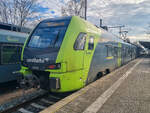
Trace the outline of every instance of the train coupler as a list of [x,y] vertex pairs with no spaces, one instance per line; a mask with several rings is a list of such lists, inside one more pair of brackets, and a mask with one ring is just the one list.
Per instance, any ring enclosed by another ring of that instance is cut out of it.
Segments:
[[34,88],[38,88],[36,89],[40,88],[40,82],[38,78],[39,77],[34,76],[36,75],[30,74],[28,75],[23,76],[23,77],[20,81],[19,83],[21,88],[26,90],[29,89]]

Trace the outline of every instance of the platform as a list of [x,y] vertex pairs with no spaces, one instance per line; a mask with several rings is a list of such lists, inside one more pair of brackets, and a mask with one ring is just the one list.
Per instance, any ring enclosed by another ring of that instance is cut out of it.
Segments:
[[139,58],[130,62],[127,64],[105,76],[95,82],[84,88],[69,96],[41,112],[42,113],[55,113],[53,112],[60,113],[150,113],[150,57],[142,57],[144,58]]

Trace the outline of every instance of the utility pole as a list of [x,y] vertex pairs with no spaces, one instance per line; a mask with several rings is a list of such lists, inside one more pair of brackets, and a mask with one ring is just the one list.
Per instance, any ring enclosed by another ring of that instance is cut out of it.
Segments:
[[127,35],[128,31],[120,31],[122,32],[122,36],[124,39],[125,41],[127,39]]
[[121,38],[122,32],[122,27],[126,27],[124,25],[123,26],[119,26],[119,32]]
[[87,20],[87,0],[85,0],[85,20]]
[[126,26],[123,25],[118,26],[108,27],[109,28],[119,28],[119,35],[121,38],[122,32],[122,28]]
[[100,27],[102,27],[102,19],[100,19]]

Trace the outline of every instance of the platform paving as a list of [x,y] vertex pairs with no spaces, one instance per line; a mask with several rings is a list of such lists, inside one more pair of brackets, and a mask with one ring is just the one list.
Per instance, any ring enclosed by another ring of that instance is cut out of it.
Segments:
[[72,95],[66,98],[41,112],[42,113],[55,113],[53,112],[60,113],[150,113],[150,59],[149,57],[145,57],[143,58],[139,58],[130,62],[127,64],[105,76],[95,82],[84,88]]

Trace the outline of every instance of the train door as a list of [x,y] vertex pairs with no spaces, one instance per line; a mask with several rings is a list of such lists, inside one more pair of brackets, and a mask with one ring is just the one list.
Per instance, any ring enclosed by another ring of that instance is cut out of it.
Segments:
[[125,50],[123,45],[122,44],[121,53],[121,65],[125,64],[124,63]]
[[114,47],[114,56],[115,68],[118,67],[118,47]]
[[134,52],[132,46],[130,49],[131,54],[130,52],[131,57],[131,61],[134,57]]
[[84,74],[87,75],[88,75],[89,70],[90,68],[90,64],[92,60],[92,56],[94,49],[94,36],[90,35],[87,36],[85,51],[84,58]]
[[120,59],[122,59],[121,48],[121,43],[118,43],[118,60],[117,64],[118,62],[118,67],[122,66],[121,65],[122,60]]

